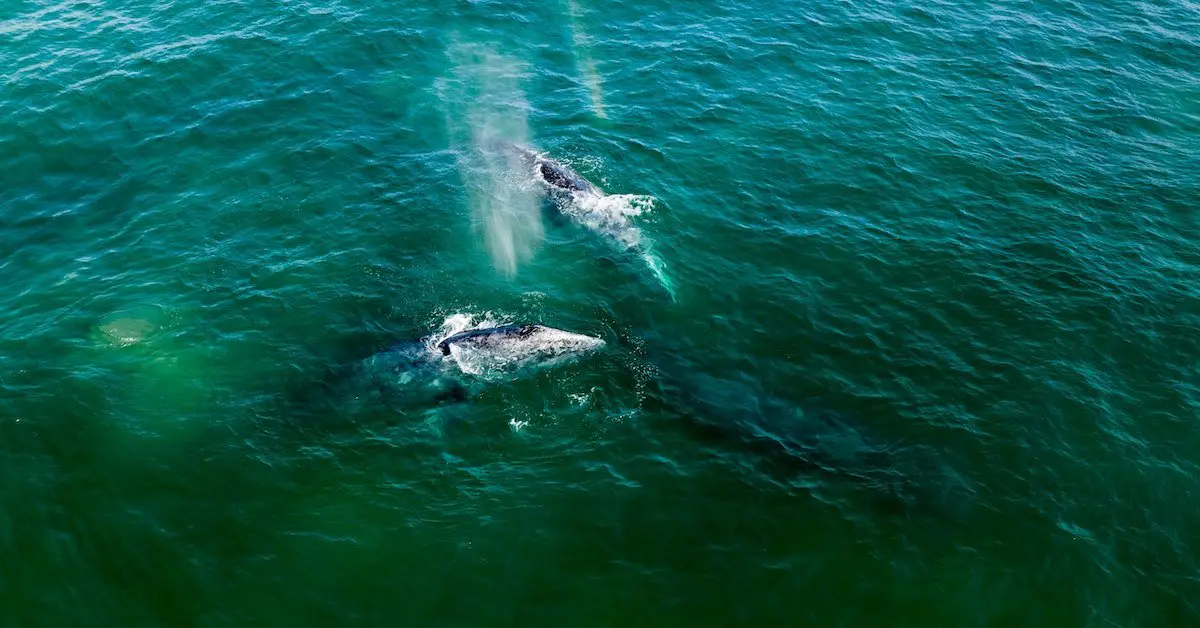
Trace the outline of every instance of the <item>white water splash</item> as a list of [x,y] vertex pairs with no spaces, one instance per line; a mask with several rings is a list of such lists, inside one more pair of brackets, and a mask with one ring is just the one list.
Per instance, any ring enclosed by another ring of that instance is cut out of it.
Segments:
[[630,219],[653,209],[653,197],[627,194],[612,195],[576,193],[571,200],[560,205],[560,210],[591,230],[610,239],[622,247],[628,249],[640,247],[644,239],[640,228]]
[[478,315],[459,313],[451,314],[444,319],[437,332],[425,338],[422,342],[432,351],[439,351],[436,346],[444,340],[452,336],[465,331],[475,329],[484,329],[498,326],[502,324],[491,312]]

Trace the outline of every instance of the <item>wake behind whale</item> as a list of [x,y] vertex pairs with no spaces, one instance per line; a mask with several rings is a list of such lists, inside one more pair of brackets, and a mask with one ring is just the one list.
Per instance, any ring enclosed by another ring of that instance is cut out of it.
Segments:
[[530,147],[492,137],[485,145],[491,149],[505,152],[515,157],[514,161],[553,198],[559,211],[577,224],[596,234],[616,248],[633,253],[642,259],[674,302],[675,293],[673,284],[666,272],[665,264],[653,251],[651,245],[633,219],[652,208],[653,197],[628,194],[608,194],[566,165]]

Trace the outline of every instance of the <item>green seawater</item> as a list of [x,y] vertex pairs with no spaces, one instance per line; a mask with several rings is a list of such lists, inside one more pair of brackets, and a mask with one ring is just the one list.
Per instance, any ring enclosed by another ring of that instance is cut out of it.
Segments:
[[[1191,626],[1200,619],[1200,6],[1184,0],[1003,0],[981,3],[598,0],[381,2],[377,1],[3,0],[0,16],[0,626]],[[401,409],[378,403],[349,407],[324,392],[331,373],[398,342],[429,336],[460,320],[534,322],[605,338],[607,349],[584,360],[491,386],[470,401]],[[632,218],[662,271],[571,223],[477,150],[488,133],[536,146],[642,211]]]

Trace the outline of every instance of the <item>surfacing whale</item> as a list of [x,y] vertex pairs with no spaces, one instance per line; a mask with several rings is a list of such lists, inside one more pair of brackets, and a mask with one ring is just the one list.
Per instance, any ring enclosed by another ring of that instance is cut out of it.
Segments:
[[373,355],[352,366],[340,377],[335,387],[342,395],[363,402],[377,401],[396,407],[464,401],[488,384],[523,376],[572,361],[597,351],[606,346],[603,339],[536,324],[510,324],[469,329],[442,338],[432,337],[400,343]]
[[487,144],[491,149],[507,152],[518,166],[538,183],[555,200],[558,211],[576,223],[596,234],[620,250],[633,252],[645,262],[655,277],[674,300],[674,288],[665,271],[665,264],[652,252],[650,244],[631,218],[642,212],[649,198],[630,195],[609,195],[568,166],[528,146],[493,137]]

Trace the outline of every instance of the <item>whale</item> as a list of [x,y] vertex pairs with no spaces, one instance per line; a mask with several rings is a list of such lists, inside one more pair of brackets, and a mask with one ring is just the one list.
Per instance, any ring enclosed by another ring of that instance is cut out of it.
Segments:
[[470,329],[450,336],[437,343],[436,347],[444,358],[451,358],[461,371],[476,375],[507,374],[524,371],[548,368],[572,361],[602,348],[606,343],[600,338],[554,328],[539,324],[510,324]]
[[516,166],[554,200],[558,212],[576,224],[591,232],[618,250],[631,253],[640,258],[674,301],[675,297],[673,285],[666,273],[665,263],[652,251],[649,242],[633,219],[642,209],[641,197],[626,195],[610,195],[567,165],[530,146],[492,137],[485,145],[508,154]]
[[434,336],[402,341],[342,369],[324,386],[346,402],[358,406],[365,404],[381,404],[398,409],[403,409],[468,401],[490,385],[526,377],[540,371],[569,363],[601,350],[606,344],[602,338],[559,329],[536,323],[523,323],[475,327],[441,338]]
[[820,398],[789,399],[762,389],[751,379],[706,374],[693,363],[658,352],[651,361],[653,374],[642,391],[642,409],[656,431],[672,432],[713,454],[720,461],[753,468],[759,476],[794,488],[853,492],[880,513],[905,517],[932,516],[944,521],[964,521],[976,504],[977,490],[972,481],[960,473],[936,448],[885,434],[865,418]]

